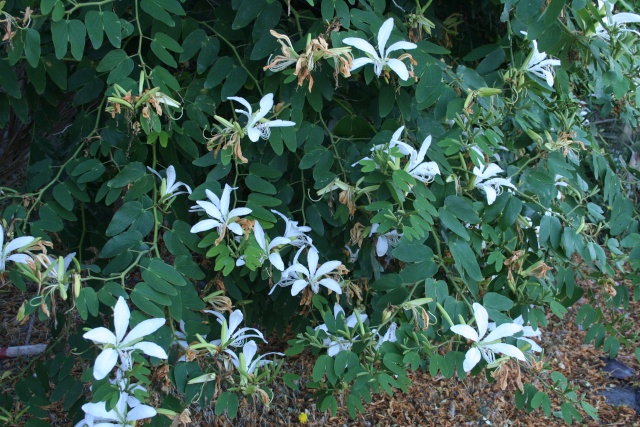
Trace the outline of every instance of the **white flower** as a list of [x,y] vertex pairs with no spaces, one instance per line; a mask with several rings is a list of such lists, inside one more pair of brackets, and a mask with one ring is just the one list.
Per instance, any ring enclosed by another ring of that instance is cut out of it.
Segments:
[[125,336],[130,321],[130,311],[123,297],[119,297],[114,309],[114,324],[115,334],[106,328],[102,327],[94,328],[83,335],[84,338],[102,345],[103,350],[95,360],[94,371],[94,378],[99,380],[104,378],[113,368],[116,364],[119,355],[121,363],[120,368],[125,372],[131,368],[131,351],[139,350],[148,355],[163,359],[168,357],[165,351],[156,343],[141,341],[143,337],[153,333],[165,324],[166,320],[162,318],[154,318],[142,321],[137,325]]
[[[284,271],[284,263],[279,253],[280,252],[272,252],[274,248],[290,244],[291,240],[289,238],[281,237],[276,237],[267,245],[266,236],[262,227],[258,221],[255,221],[254,226],[254,236],[263,253],[261,260],[262,263],[267,257],[273,266],[280,271]],[[236,261],[236,266],[244,265],[245,262],[242,256]]]
[[270,135],[270,128],[275,127],[284,127],[295,126],[294,122],[282,120],[270,120],[263,119],[271,110],[274,104],[273,98],[273,94],[269,93],[262,98],[260,102],[260,107],[258,111],[253,113],[251,105],[242,97],[228,97],[227,99],[241,103],[247,110],[235,109],[236,112],[244,115],[249,119],[246,128],[246,133],[252,142],[257,142],[261,136],[265,141]]
[[348,245],[344,245],[345,251],[344,250],[345,253],[348,257],[348,262],[353,263],[355,263],[358,259],[359,251],[360,251],[359,247],[354,253]]
[[68,287],[67,271],[72,259],[77,253],[73,252],[64,257],[55,258],[49,255],[42,254],[37,256],[36,257],[46,270],[51,267],[47,274],[47,277],[53,280],[57,284]]
[[[329,336],[323,340],[323,345],[327,346],[328,348],[327,352],[328,356],[333,357],[343,350],[347,351],[351,350],[352,342],[342,337],[335,337],[329,333],[326,324],[315,327],[315,330],[322,330]],[[358,321],[355,312],[345,319],[346,326],[351,329],[357,325]],[[334,305],[334,318],[337,319],[340,314],[345,315],[344,309],[336,302]],[[363,322],[367,319],[367,315],[364,313],[358,313],[362,322]]]
[[386,333],[382,336],[374,330],[378,338],[378,341],[375,347],[376,349],[380,347],[384,342],[397,342],[396,332],[398,326],[396,322],[392,322],[389,326]]
[[205,219],[200,221],[191,228],[191,233],[195,233],[208,230],[216,227],[221,238],[225,235],[226,229],[230,230],[237,235],[243,235],[242,227],[237,223],[231,221],[236,217],[242,216],[250,214],[252,210],[248,208],[236,208],[229,211],[230,199],[231,191],[237,189],[231,187],[226,183],[220,199],[219,197],[208,189],[205,192],[210,201],[197,201],[198,206],[193,209],[203,209],[213,219]]
[[109,427],[107,426],[129,427],[136,424],[136,421],[153,417],[157,414],[156,410],[150,406],[139,404],[134,407],[128,408],[129,396],[127,393],[121,392],[117,404],[109,411],[106,410],[106,402],[92,403],[83,404],[82,408],[85,413],[85,418],[75,425],[75,427],[81,427],[85,426],[92,427]]
[[497,195],[501,194],[503,190],[502,187],[507,187],[513,189],[518,189],[511,183],[510,179],[498,178],[490,178],[500,173],[505,172],[499,166],[493,163],[490,163],[483,169],[476,166],[473,170],[475,177],[475,187],[484,191],[486,195],[488,206],[495,202]]
[[543,52],[538,52],[537,42],[536,40],[532,41],[533,49],[531,56],[527,64],[526,69],[529,72],[546,81],[549,86],[553,88],[555,72],[553,68],[555,66],[560,66],[561,64],[560,60],[554,59],[547,59],[547,54]]
[[413,177],[417,180],[426,183],[433,182],[435,175],[440,175],[440,171],[436,162],[425,162],[424,159],[427,151],[431,144],[432,136],[428,136],[423,142],[419,152],[416,152],[415,149],[411,149],[409,163],[405,166],[405,170]]
[[227,352],[231,356],[231,360],[234,366],[244,375],[252,375],[256,368],[264,366],[275,362],[271,360],[263,360],[264,357],[274,354],[280,356],[284,356],[284,353],[272,352],[260,356],[254,360],[254,358],[257,352],[257,344],[253,341],[248,341],[243,347],[242,353],[240,357],[232,352]]
[[[529,338],[536,337],[541,337],[541,329],[534,330],[530,325],[524,326],[524,320],[521,314],[520,316],[513,320],[513,323],[523,326],[522,331],[522,337],[515,337],[519,341],[524,341],[530,345],[530,350],[534,352],[541,352],[542,348],[533,340]],[[491,332],[496,329],[496,322],[492,322],[488,324],[488,328]]]
[[[394,249],[397,245],[399,240],[403,237],[403,233],[399,233],[394,229],[383,234],[379,235],[376,245],[376,253],[378,257],[382,257],[386,254],[390,247]],[[379,224],[372,224],[372,227],[370,235],[372,235],[376,232],[379,227]]]
[[[568,186],[568,182],[562,181],[563,176],[556,173],[555,177],[555,181],[554,185],[557,187],[566,187]],[[559,188],[558,188],[557,199],[562,199],[563,194],[562,193]]]
[[[162,176],[156,171],[150,167],[147,167],[148,170],[153,173],[161,179],[161,185],[160,192],[161,200],[165,199],[169,200],[178,195],[183,194],[191,194],[192,192],[191,188],[186,184],[182,182],[176,180],[176,174],[175,169],[171,164],[166,170],[166,179],[162,178]],[[185,187],[186,191],[176,192],[181,186]]]
[[[415,151],[412,146],[400,140],[400,136],[401,137],[404,130],[404,126],[400,126],[393,134],[389,143],[390,144],[380,144],[376,145],[371,148],[371,152],[379,151],[388,154],[391,148],[397,147],[400,154],[405,155],[409,155]],[[365,157],[351,166],[358,164],[364,160],[373,160],[369,157]],[[388,156],[394,161],[395,161],[395,156]],[[379,167],[376,163],[376,169],[379,169]]]
[[599,23],[596,26],[594,36],[606,41],[610,41],[610,36],[609,31],[612,29],[616,29],[622,32],[632,32],[640,36],[640,31],[629,29],[624,27],[625,24],[633,23],[637,24],[640,23],[640,15],[632,13],[619,13],[611,16],[610,20],[608,16],[601,18],[605,26]]
[[284,215],[278,211],[272,209],[271,212],[278,215],[285,220],[285,232],[283,237],[290,239],[290,245],[298,247],[309,246],[313,246],[311,238],[305,234],[311,231],[311,227],[307,226],[299,226],[297,221],[290,220]]
[[[295,296],[309,285],[314,293],[318,293],[320,284],[321,285],[339,294],[343,293],[342,292],[340,285],[337,281],[329,277],[323,277],[334,270],[341,265],[341,261],[329,261],[318,267],[319,256],[318,252],[313,246],[309,250],[307,257],[308,268],[297,262],[297,257],[303,248],[299,250],[293,265],[283,271],[281,280],[275,286],[292,286],[291,295]],[[276,287],[274,286],[270,293],[274,291]]]
[[217,321],[222,325],[220,338],[210,343],[222,349],[226,349],[226,347],[242,347],[249,338],[259,338],[266,342],[262,333],[255,328],[245,327],[238,329],[238,326],[243,322],[243,314],[241,310],[237,309],[230,314],[228,324],[225,316],[218,312],[209,310],[205,310],[206,313],[212,314],[217,317]]
[[502,324],[497,327],[484,338],[488,328],[488,314],[485,308],[477,303],[473,303],[473,310],[478,331],[466,324],[455,325],[451,327],[451,331],[468,339],[474,342],[472,348],[467,351],[463,365],[465,372],[471,371],[483,357],[488,364],[495,363],[495,357],[494,353],[499,353],[522,361],[526,361],[525,357],[521,350],[515,346],[501,342],[502,338],[511,336],[523,330],[522,325],[511,323]]
[[389,54],[394,51],[401,50],[414,49],[418,46],[413,43],[402,41],[397,42],[386,48],[386,45],[393,29],[393,18],[389,18],[384,23],[379,30],[377,38],[379,55],[371,44],[364,39],[353,37],[344,38],[343,43],[354,47],[364,52],[368,57],[358,58],[354,60],[350,72],[367,64],[373,64],[375,74],[379,77],[386,66],[395,72],[401,79],[406,81],[409,77],[409,73],[405,64],[399,59],[389,58]]
[[32,261],[32,259],[29,255],[20,253],[9,255],[12,252],[21,248],[26,247],[36,240],[34,236],[24,236],[16,238],[4,245],[4,229],[0,224],[0,273],[6,270],[6,261],[12,261],[17,263],[28,264],[28,261]]
[[165,94],[161,92],[156,92],[155,97],[155,98],[158,102],[177,109],[181,108],[181,106],[179,102]]

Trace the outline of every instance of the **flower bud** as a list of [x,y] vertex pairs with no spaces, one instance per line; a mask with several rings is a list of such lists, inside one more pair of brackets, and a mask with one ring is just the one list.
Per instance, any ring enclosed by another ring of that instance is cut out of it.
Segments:
[[502,89],[496,88],[482,87],[477,90],[477,93],[479,97],[484,97],[498,95],[502,93]]
[[81,282],[80,275],[78,274],[73,274],[73,290],[74,298],[78,298],[80,294],[81,288]]
[[384,323],[390,320],[396,310],[396,307],[392,305],[388,305],[386,309],[383,311],[382,318],[382,322]]

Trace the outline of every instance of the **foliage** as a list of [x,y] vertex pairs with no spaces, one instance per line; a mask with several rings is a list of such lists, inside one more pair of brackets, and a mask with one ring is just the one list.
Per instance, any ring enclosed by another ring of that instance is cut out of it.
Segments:
[[[550,393],[563,396],[559,414],[567,423],[597,414],[559,372],[550,372],[526,337],[543,337],[549,311],[560,318],[582,297],[588,297],[576,316],[595,345],[615,357],[621,345],[632,346],[637,341],[619,313],[640,296],[639,171],[635,152],[608,146],[599,134],[601,118],[610,117],[628,126],[638,127],[640,90],[637,21],[623,2],[491,0],[455,13],[446,2],[359,0],[314,1],[236,0],[221,2],[162,0],[41,1],[34,9],[31,1],[0,1],[3,47],[0,57],[0,127],[16,118],[31,127],[31,156],[26,182],[17,188],[0,187],[4,245],[1,249],[4,286],[15,286],[25,296],[18,320],[33,316],[52,325],[49,352],[11,380],[19,405],[5,389],[0,400],[8,426],[28,412],[30,426],[46,422],[45,407],[58,400],[74,420],[101,419],[124,426],[157,412],[142,402],[161,402],[152,425],[170,425],[172,419],[209,406],[234,418],[242,394],[266,404],[274,397],[270,387],[281,365],[255,355],[264,331],[293,335],[285,358],[310,348],[317,357],[312,376],[320,410],[336,412],[339,398],[344,397],[354,418],[374,393],[408,389],[408,370],[425,369],[448,378],[487,371],[505,383],[509,365],[520,390],[514,399],[518,407],[551,415]],[[99,368],[100,374],[77,376],[75,366]],[[599,290],[585,293],[578,279],[596,281]],[[130,340],[122,336],[130,324],[123,303],[132,307]],[[69,124],[62,133],[51,131],[59,120]],[[520,383],[520,370],[530,373],[531,384]],[[284,383],[295,388],[295,375],[284,374]],[[95,337],[106,325],[116,332]],[[488,317],[496,323],[486,338]],[[243,320],[259,329],[238,327]],[[474,317],[480,333],[468,326]],[[86,338],[102,345],[101,353]]]

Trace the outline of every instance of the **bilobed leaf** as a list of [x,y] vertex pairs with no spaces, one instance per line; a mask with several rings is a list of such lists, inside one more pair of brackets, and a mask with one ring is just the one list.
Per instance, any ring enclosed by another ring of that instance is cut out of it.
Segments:
[[457,239],[451,239],[449,247],[458,268],[465,272],[474,280],[481,281],[483,278],[475,253],[473,252],[468,244]]
[[261,1],[258,2],[254,0],[243,0],[242,4],[238,8],[235,19],[232,24],[232,29],[237,30],[245,27],[258,16],[265,6],[267,2]]
[[100,252],[100,258],[110,258],[134,246],[141,244],[143,237],[140,232],[134,230],[130,230],[113,237],[106,243]]
[[104,33],[103,28],[103,13],[104,12],[100,11],[93,10],[88,12],[85,17],[85,23],[88,35],[92,44],[93,48],[97,50],[102,46]]
[[450,230],[467,241],[469,241],[470,237],[466,229],[454,215],[447,209],[443,208],[438,208],[438,215],[443,225]]
[[35,30],[31,28],[27,28],[25,31],[25,47],[24,51],[27,61],[31,67],[35,68],[38,67],[41,54],[40,38],[40,34]]
[[433,256],[433,251],[427,246],[420,244],[404,244],[397,247],[391,252],[392,256],[397,259],[404,262],[422,262],[432,260]]
[[69,211],[73,210],[74,202],[69,190],[65,185],[60,183],[55,186],[53,190],[53,194],[54,198],[61,206]]
[[19,84],[14,71],[12,67],[4,60],[0,60],[0,85],[8,95],[14,98],[21,98],[21,92]]
[[[113,236],[120,233],[131,226],[135,227],[136,223],[147,211],[139,201],[131,201],[124,204],[115,214],[105,233],[108,236]],[[143,227],[143,230],[137,230],[146,235],[145,231],[148,233],[147,227]]]
[[162,22],[170,27],[174,27],[175,23],[171,15],[185,16],[185,12],[178,0],[142,0],[140,4],[141,9],[150,15],[154,18]]
[[126,165],[114,178],[107,182],[107,186],[111,188],[121,188],[126,186],[134,182],[143,176],[147,173],[145,166],[140,162],[133,162]]

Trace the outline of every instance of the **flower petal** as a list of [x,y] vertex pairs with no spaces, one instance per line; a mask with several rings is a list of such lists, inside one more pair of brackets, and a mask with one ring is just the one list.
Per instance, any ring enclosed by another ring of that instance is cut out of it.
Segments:
[[233,335],[233,334],[238,327],[242,322],[244,317],[242,311],[238,309],[235,309],[231,314],[229,318],[229,326],[228,333],[229,335]]
[[407,68],[405,64],[401,61],[397,59],[387,59],[386,63],[399,77],[400,79],[404,81],[408,80],[410,76]]
[[96,380],[100,380],[106,377],[111,371],[116,364],[118,359],[118,354],[116,350],[112,348],[108,348],[103,350],[98,356],[95,361],[93,372],[94,377]]
[[307,280],[299,279],[292,283],[291,294],[293,296],[295,296],[301,291],[309,285],[309,283]]
[[417,48],[417,45],[413,43],[405,41],[400,41],[395,43],[394,43],[390,46],[389,47],[385,53],[385,56],[388,56],[391,52],[399,50],[406,50],[413,49]]
[[258,111],[254,115],[253,123],[256,123],[267,115],[271,110],[274,104],[274,94],[272,93],[264,95],[260,102],[260,107]]
[[141,322],[132,329],[127,335],[123,341],[123,345],[129,345],[131,342],[153,333],[163,326],[167,321],[163,318],[151,318],[153,319],[148,319]]
[[204,231],[210,230],[217,227],[222,224],[218,221],[213,219],[206,219],[201,221],[200,221],[193,226],[192,227],[190,231],[192,233],[196,233]]
[[248,367],[251,363],[254,357],[257,352],[257,344],[253,341],[249,341],[244,345],[243,349],[243,353],[245,357],[245,362]]
[[384,236],[379,236],[376,245],[376,253],[378,257],[382,257],[383,256],[387,253],[388,249],[388,241],[386,237]]
[[465,372],[471,371],[477,364],[481,359],[481,353],[479,349],[475,348],[471,348],[466,352],[464,361],[463,362],[463,368]]
[[354,37],[349,37],[342,40],[343,44],[349,45],[363,51],[372,57],[377,59],[381,59],[380,58],[374,47],[368,42],[363,39]]
[[307,258],[309,276],[316,277],[317,277],[316,271],[318,266],[319,256],[318,252],[315,248],[311,248],[308,253]]
[[106,328],[102,327],[98,327],[91,330],[83,334],[83,338],[102,344],[109,344],[116,345],[117,340],[115,334],[111,331]]
[[450,330],[455,333],[475,342],[478,342],[479,338],[477,331],[473,328],[468,325],[459,324],[461,325],[455,325],[451,326]]
[[228,224],[227,223],[227,228],[235,234],[240,236],[243,235],[243,230],[239,223],[233,222]]
[[338,282],[333,279],[329,278],[321,279],[318,283],[323,286],[333,291],[337,294],[342,294],[342,290]]
[[4,250],[5,254],[7,254],[15,250],[26,246],[32,243],[35,239],[34,237],[30,236],[23,236],[14,239],[6,245],[5,249]]
[[252,142],[256,142],[259,140],[262,133],[258,128],[254,126],[250,126],[247,130],[247,134],[249,138]]
[[274,120],[270,120],[267,124],[270,128],[275,127],[286,127],[295,126],[296,124],[295,122],[278,119]]
[[486,333],[488,326],[488,313],[486,309],[480,304],[476,302],[473,305],[473,310],[476,321],[476,324],[478,328],[478,334],[481,339]]
[[144,341],[136,344],[132,348],[140,350],[146,355],[162,359],[166,359],[169,357],[163,348],[156,344],[151,342]]
[[230,199],[230,195],[233,190],[235,190],[236,189],[231,187],[227,184],[225,184],[220,201],[220,211],[225,219],[226,218],[229,211]]
[[130,311],[123,297],[120,296],[114,308],[114,326],[117,343],[121,342],[128,328],[130,319]]
[[378,49],[380,52],[382,58],[386,57],[385,48],[394,26],[393,18],[388,18],[383,24],[380,28],[378,34],[377,38],[378,42]]
[[354,71],[359,68],[365,65],[369,64],[373,64],[376,62],[375,61],[367,57],[356,58],[352,63],[352,66],[350,70],[350,71]]
[[269,252],[264,231],[260,223],[256,220],[254,224],[254,228],[253,230],[255,239],[260,247],[265,253]]
[[20,254],[13,254],[8,257],[7,256],[7,261],[12,261],[18,263],[24,264],[28,264],[29,259],[30,260],[34,260],[28,255],[26,254],[22,254],[18,253]]
[[509,344],[501,343],[493,344],[484,347],[486,347],[496,353],[500,353],[517,359],[522,361],[526,361],[524,354],[521,350],[514,346]]
[[269,260],[271,263],[277,270],[282,271],[285,269],[284,263],[279,253],[275,252],[276,253],[271,253],[269,256]]
[[252,209],[244,207],[242,208],[235,208],[233,209],[229,212],[228,213],[227,217],[229,220],[235,217],[238,217],[248,215],[252,213]]
[[252,108],[251,106],[245,98],[239,97],[231,96],[233,97],[227,97],[227,100],[230,100],[238,102],[243,105],[246,109],[246,111],[250,116],[252,113]]
[[128,411],[126,419],[128,421],[135,421],[143,419],[148,418],[154,417],[158,412],[152,407],[147,405],[140,405],[135,407]]
[[509,337],[521,331],[522,331],[522,326],[514,323],[505,323],[497,326],[495,330],[490,333],[483,341],[489,342],[497,340],[505,337]]
[[317,270],[315,274],[315,277],[320,277],[331,272],[341,265],[343,263],[340,261],[328,261],[320,266]]

